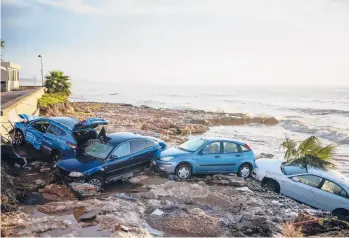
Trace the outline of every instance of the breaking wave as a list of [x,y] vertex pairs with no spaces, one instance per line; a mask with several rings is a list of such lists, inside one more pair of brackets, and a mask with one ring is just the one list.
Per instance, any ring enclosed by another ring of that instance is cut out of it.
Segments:
[[301,122],[297,120],[284,120],[280,122],[281,126],[286,129],[295,132],[308,133],[319,137],[322,138],[330,140],[340,144],[349,144],[349,130],[340,128],[335,128],[328,126],[319,126],[311,125]]
[[295,108],[291,110],[300,112],[305,113],[312,115],[325,115],[336,114],[340,115],[349,116],[349,111],[345,110],[333,109],[323,109],[305,108]]

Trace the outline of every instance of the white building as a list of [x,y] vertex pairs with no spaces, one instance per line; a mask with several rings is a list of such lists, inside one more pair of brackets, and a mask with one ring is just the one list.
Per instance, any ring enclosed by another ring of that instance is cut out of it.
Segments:
[[19,75],[20,65],[15,64],[11,62],[3,61],[1,63],[1,92],[11,91],[19,88]]

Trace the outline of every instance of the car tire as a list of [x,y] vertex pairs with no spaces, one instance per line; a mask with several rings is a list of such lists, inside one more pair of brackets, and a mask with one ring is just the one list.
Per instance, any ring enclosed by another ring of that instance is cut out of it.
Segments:
[[262,181],[262,186],[276,193],[280,193],[280,186],[278,182],[273,179],[266,179],[263,183]]
[[336,215],[338,219],[341,220],[349,222],[349,210],[343,209],[337,209],[332,212],[332,213],[335,217]]
[[88,179],[88,183],[94,185],[97,189],[97,191],[100,191],[104,186],[104,179],[102,177],[98,176],[93,176]]
[[23,145],[25,142],[25,140],[23,132],[19,129],[15,129],[14,137],[14,141],[13,141],[15,145]]
[[55,150],[51,153],[51,157],[54,162],[58,162],[61,158],[62,156],[60,151],[56,150]]
[[250,177],[252,173],[252,169],[251,165],[247,163],[243,163],[239,168],[237,174],[239,177],[246,178]]
[[191,177],[192,171],[191,166],[189,164],[183,163],[178,165],[175,171],[176,176],[181,179],[187,179]]

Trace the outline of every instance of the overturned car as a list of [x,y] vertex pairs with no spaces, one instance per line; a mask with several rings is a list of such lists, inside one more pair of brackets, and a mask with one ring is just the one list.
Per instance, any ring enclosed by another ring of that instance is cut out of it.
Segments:
[[62,158],[76,156],[79,148],[85,144],[88,140],[97,138],[97,132],[95,128],[100,125],[105,125],[109,123],[105,120],[100,118],[91,118],[81,121],[68,117],[39,117],[27,114],[19,114],[19,116],[23,121],[14,123],[14,138],[13,142],[15,146],[23,145],[26,142],[33,146],[36,150],[51,157],[55,162]]
[[76,156],[59,161],[55,166],[61,176],[62,176],[69,181],[84,182],[89,182],[99,189],[103,187],[105,183],[108,183],[132,176],[136,172],[140,171],[150,164],[152,158],[158,157],[161,151],[166,148],[166,144],[159,139],[128,132],[119,132],[117,133],[112,133],[91,141],[89,145],[84,150],[84,152]]

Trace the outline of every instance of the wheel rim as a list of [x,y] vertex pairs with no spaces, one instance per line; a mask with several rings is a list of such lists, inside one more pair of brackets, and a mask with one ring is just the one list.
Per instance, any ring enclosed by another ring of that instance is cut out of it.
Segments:
[[181,167],[178,171],[177,173],[178,177],[183,178],[181,179],[186,178],[189,176],[190,172],[188,168],[186,167]]
[[15,136],[15,144],[19,144],[18,145],[22,143],[23,141],[23,136],[21,132],[20,131],[16,131]]
[[250,167],[249,166],[245,166],[241,168],[240,172],[241,176],[245,178],[249,176],[250,172]]
[[60,153],[55,153],[53,158],[54,158],[55,161],[57,161],[61,158]]
[[102,182],[98,179],[91,179],[89,182],[89,184],[94,185],[96,187],[98,188],[96,189],[100,189],[102,185]]

